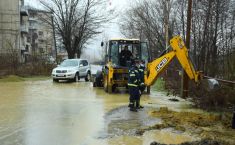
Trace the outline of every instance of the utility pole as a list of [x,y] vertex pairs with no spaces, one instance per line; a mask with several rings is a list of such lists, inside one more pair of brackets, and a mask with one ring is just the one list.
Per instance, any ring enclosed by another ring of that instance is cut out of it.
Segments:
[[[190,39],[191,25],[192,9],[192,0],[188,0],[188,4],[187,19],[187,25],[186,40],[186,46],[188,49],[189,51],[190,47]],[[189,79],[185,71],[182,69],[183,74],[182,72],[181,88],[181,97],[184,98],[188,97],[188,91]]]
[[164,9],[165,13],[164,11],[165,15],[165,49],[167,49],[169,45],[169,10],[170,12],[169,8],[169,4],[170,0],[166,0],[165,3],[165,8]]
[[[166,53],[169,51],[167,50],[169,45],[169,18],[170,8],[169,4],[170,0],[166,0],[163,2],[164,6],[164,18],[165,34],[165,47]],[[165,81],[167,82],[167,79],[168,79],[167,76],[168,72],[167,72],[168,70],[166,69],[164,73],[164,75]],[[167,86],[167,84],[168,83],[165,83],[165,89]]]
[[57,49],[56,40],[55,31],[54,18],[52,14],[51,17],[51,18],[53,30],[54,43],[55,51],[55,59],[57,64],[58,64],[57,55]]

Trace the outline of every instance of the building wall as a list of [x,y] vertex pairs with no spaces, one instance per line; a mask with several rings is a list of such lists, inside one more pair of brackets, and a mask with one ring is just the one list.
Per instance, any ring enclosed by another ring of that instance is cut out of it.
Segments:
[[8,49],[15,49],[20,50],[20,1],[18,0],[0,0],[0,53],[4,53],[8,51],[10,50]]

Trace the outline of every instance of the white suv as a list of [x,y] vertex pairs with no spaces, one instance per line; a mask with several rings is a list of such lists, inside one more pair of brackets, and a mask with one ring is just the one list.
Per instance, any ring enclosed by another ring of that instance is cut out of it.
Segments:
[[54,82],[58,82],[60,80],[71,80],[76,82],[81,78],[85,78],[85,81],[90,81],[91,75],[91,69],[90,65],[87,60],[83,59],[66,59],[57,67],[53,69],[52,74],[53,80]]

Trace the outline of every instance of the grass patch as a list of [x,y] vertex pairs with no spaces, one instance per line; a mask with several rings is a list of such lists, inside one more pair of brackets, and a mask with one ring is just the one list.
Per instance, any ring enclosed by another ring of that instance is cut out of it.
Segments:
[[15,82],[30,81],[35,81],[46,80],[50,78],[51,77],[45,76],[38,76],[26,77],[22,77],[14,75],[8,75],[10,76],[5,76],[0,78],[0,82]]

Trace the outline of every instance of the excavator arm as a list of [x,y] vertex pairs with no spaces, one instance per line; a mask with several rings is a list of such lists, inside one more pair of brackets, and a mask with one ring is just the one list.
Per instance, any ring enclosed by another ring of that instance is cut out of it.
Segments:
[[202,73],[199,71],[195,71],[195,69],[188,55],[188,50],[185,45],[183,41],[180,36],[175,36],[170,40],[170,44],[172,48],[172,50],[166,54],[156,59],[149,63],[148,64],[146,73],[145,78],[145,84],[146,86],[150,86],[155,82],[158,77],[168,66],[175,56],[176,56],[178,60],[187,74],[191,80],[194,80],[197,84],[202,78]]

